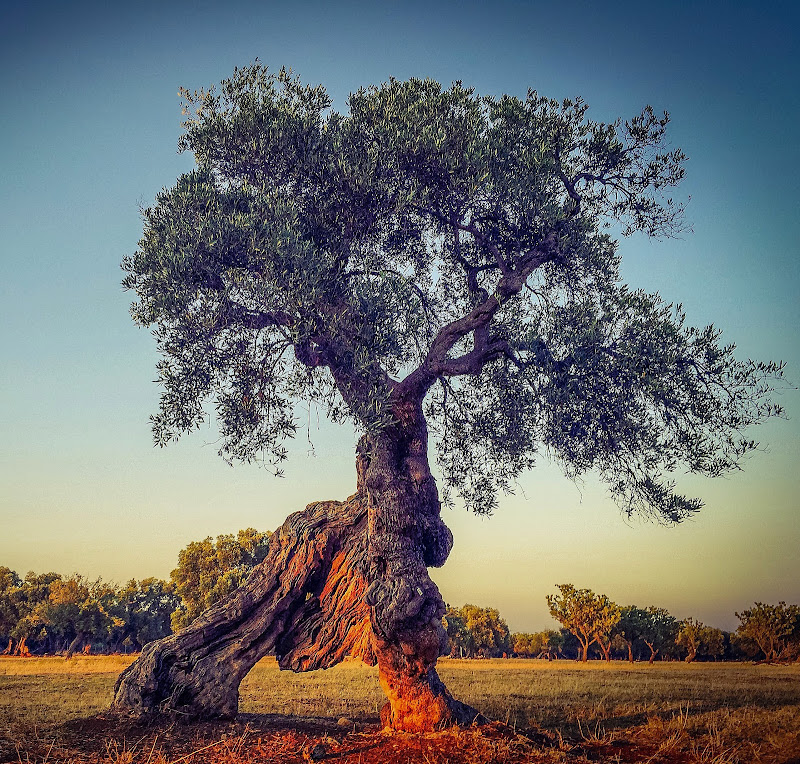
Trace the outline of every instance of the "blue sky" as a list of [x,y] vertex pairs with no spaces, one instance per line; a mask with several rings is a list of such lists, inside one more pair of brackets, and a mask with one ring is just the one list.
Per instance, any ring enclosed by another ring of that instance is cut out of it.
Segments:
[[[187,541],[251,526],[272,530],[291,512],[316,499],[345,497],[354,489],[353,436],[308,416],[282,481],[257,468],[228,468],[216,455],[214,425],[166,450],[153,449],[147,418],[157,405],[154,342],[130,321],[118,262],[135,248],[142,228],[138,210],[193,163],[175,151],[181,120],[178,87],[208,87],[257,57],[271,67],[290,66],[305,82],[325,84],[341,111],[351,90],[392,77],[429,76],[445,83],[458,79],[484,93],[524,95],[529,86],[555,98],[583,96],[595,120],[634,116],[647,103],[672,114],[671,141],[690,157],[682,190],[693,230],[678,240],[657,243],[634,237],[621,243],[626,280],[684,305],[693,324],[717,323],[744,357],[786,360],[790,380],[800,382],[800,215],[798,45],[796,3],[770,3],[768,12],[754,3],[466,3],[266,3],[73,4],[21,3],[5,11],[0,33],[0,256],[4,272],[0,287],[0,427],[0,563],[20,571],[52,569],[114,579],[168,574]],[[549,627],[544,596],[565,581],[602,591],[621,603],[656,604],[722,627],[735,627],[733,612],[757,600],[800,602],[800,437],[798,392],[790,389],[780,396],[791,419],[769,423],[752,434],[769,447],[749,460],[743,472],[721,481],[683,481],[708,502],[700,517],[674,529],[624,519],[592,477],[576,487],[543,463],[521,481],[520,489],[488,520],[446,510],[457,544],[446,567],[434,574],[449,602],[498,606],[515,631]]]

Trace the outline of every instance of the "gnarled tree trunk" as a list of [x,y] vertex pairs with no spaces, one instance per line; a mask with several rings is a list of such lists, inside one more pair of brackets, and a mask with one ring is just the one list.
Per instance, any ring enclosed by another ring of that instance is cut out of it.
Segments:
[[381,715],[385,724],[404,731],[426,731],[454,724],[469,724],[480,718],[478,712],[453,698],[441,681],[434,666],[448,644],[442,621],[445,605],[426,568],[443,564],[452,546],[452,535],[441,520],[438,493],[427,462],[427,432],[419,405],[396,409],[397,424],[377,435],[362,438],[357,454],[358,492],[346,502],[318,502],[290,516],[271,538],[268,554],[244,584],[179,633],[146,645],[140,658],[121,675],[116,684],[114,709],[137,714],[168,713],[187,719],[231,717],[237,713],[239,683],[260,658],[274,650],[281,667],[301,671],[330,667],[350,654],[379,667],[380,682],[389,700]]
[[238,689],[241,681],[259,659],[274,650],[282,667],[300,671],[330,667],[351,653],[374,665],[368,608],[362,597],[367,587],[363,574],[366,562],[367,507],[363,496],[357,494],[345,502],[318,502],[290,516],[271,537],[268,554],[243,585],[215,605],[180,632],[145,645],[141,657],[127,668],[117,680],[113,708],[133,714],[167,713],[189,720],[236,716],[238,709]]
[[382,712],[382,719],[387,726],[407,731],[426,731],[454,724],[470,724],[480,717],[477,711],[453,698],[439,678],[435,668],[438,657],[447,650],[447,636],[442,623],[445,606],[437,587],[428,575],[427,566],[442,566],[452,547],[452,534],[440,518],[440,501],[427,459],[427,430],[419,403],[396,406],[394,412],[397,424],[372,437],[365,437],[359,445],[359,477],[369,499],[369,587],[365,599],[371,607],[371,620],[380,680],[389,702]]

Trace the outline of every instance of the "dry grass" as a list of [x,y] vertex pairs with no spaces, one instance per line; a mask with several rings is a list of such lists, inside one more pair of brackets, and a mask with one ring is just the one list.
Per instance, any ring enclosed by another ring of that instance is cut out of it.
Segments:
[[[107,761],[115,764],[164,763],[303,761],[317,740],[326,751],[325,758],[346,764],[353,762],[518,762],[696,762],[700,764],[800,764],[800,667],[739,664],[648,664],[548,662],[513,660],[465,661],[441,660],[440,675],[455,694],[506,725],[481,732],[441,733],[430,737],[381,737],[376,720],[383,701],[375,670],[356,662],[346,662],[329,671],[306,674],[281,673],[273,659],[262,660],[241,685],[241,720],[234,724],[154,731],[120,726],[116,720],[88,719],[108,708],[117,674],[132,658],[89,656],[66,661],[56,658],[0,659],[0,761]],[[535,728],[546,730],[553,744],[544,747],[514,733]],[[81,739],[93,740],[91,758],[78,757],[75,746]],[[10,741],[26,743],[19,751]],[[350,722],[336,725],[342,716]]]

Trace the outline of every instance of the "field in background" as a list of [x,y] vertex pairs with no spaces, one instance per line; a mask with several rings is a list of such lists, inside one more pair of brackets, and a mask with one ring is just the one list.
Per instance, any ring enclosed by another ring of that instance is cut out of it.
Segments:
[[[454,695],[517,730],[537,727],[551,733],[563,751],[576,746],[578,756],[593,749],[603,761],[748,762],[800,763],[800,665],[778,666],[744,664],[622,663],[515,660],[440,660],[440,674]],[[82,656],[66,661],[61,658],[0,658],[0,736],[7,750],[0,749],[0,761],[27,760],[9,748],[12,740],[58,740],[61,729],[73,729],[67,724],[102,713],[110,705],[115,677],[133,658],[120,656]],[[377,723],[378,712],[384,701],[375,669],[349,661],[331,670],[298,675],[279,671],[273,659],[263,659],[242,683],[240,709],[251,724],[264,722],[264,715],[325,717],[333,724],[343,716],[361,730]],[[541,761],[560,761],[554,748],[552,757]]]

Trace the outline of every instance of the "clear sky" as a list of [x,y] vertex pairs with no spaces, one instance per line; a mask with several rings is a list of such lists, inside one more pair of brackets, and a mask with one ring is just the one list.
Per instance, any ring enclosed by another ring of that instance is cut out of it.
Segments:
[[[127,316],[131,296],[121,291],[120,259],[135,249],[142,228],[138,209],[192,166],[191,157],[175,153],[181,118],[177,88],[210,86],[257,57],[271,67],[290,66],[306,83],[324,83],[341,111],[351,90],[390,78],[432,77],[446,84],[458,79],[486,94],[525,94],[529,86],[552,98],[583,96],[596,120],[631,117],[647,104],[672,113],[671,140],[690,157],[682,190],[693,231],[674,241],[623,240],[624,276],[631,283],[683,304],[692,323],[719,325],[742,357],[786,360],[789,379],[800,383],[800,170],[799,6],[795,3],[493,2],[275,2],[41,3],[6,4],[0,28],[0,370],[0,563],[21,572],[53,570],[115,580],[168,575],[186,542],[250,526],[270,530],[314,499],[344,498],[354,490],[353,435],[307,415],[282,481],[257,468],[227,466],[218,458],[214,426],[165,449],[153,449],[147,416],[157,408],[154,341]],[[657,605],[729,630],[738,624],[733,612],[756,601],[800,600],[800,397],[792,388],[780,396],[789,416],[752,432],[766,446],[737,474],[718,482],[689,478],[680,483],[708,502],[698,518],[672,528],[624,518],[594,478],[574,486],[543,461],[488,520],[445,509],[456,543],[448,564],[434,575],[448,603],[496,606],[514,631],[553,627],[543,597],[564,581],[605,593],[620,604]]]

